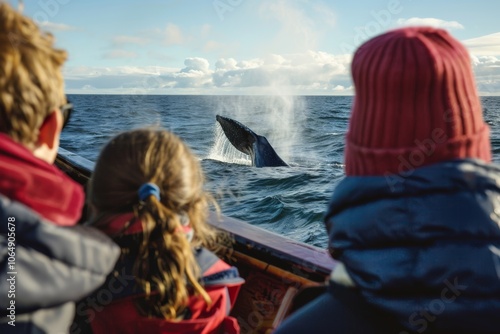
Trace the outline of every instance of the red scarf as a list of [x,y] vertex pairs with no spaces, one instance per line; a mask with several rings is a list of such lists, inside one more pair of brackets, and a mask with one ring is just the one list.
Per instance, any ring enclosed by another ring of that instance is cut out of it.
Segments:
[[121,234],[128,235],[141,233],[143,230],[141,221],[135,217],[134,213],[130,212],[130,213],[115,214],[100,220],[97,224],[92,225],[109,236],[114,237]]
[[74,225],[79,221],[84,200],[84,195],[82,187],[54,166],[36,157],[26,148],[13,140],[5,134],[0,133],[0,193],[9,198],[24,204],[55,224],[62,226]]
[[[128,213],[123,213],[112,215],[108,217],[102,219],[97,223],[93,225],[109,236],[114,237],[121,234],[126,235],[138,234],[143,232],[143,225],[140,219],[135,217],[134,213],[130,212]],[[190,226],[189,221],[183,225],[179,231],[185,233],[187,238],[190,243],[194,234],[194,229]]]

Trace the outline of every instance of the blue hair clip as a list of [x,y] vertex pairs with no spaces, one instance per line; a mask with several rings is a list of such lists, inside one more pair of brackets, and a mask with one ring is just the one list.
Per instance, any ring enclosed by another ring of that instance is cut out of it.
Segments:
[[144,183],[139,189],[138,193],[140,201],[144,201],[145,200],[151,195],[155,196],[159,201],[160,199],[160,190],[158,186],[156,184],[152,183]]

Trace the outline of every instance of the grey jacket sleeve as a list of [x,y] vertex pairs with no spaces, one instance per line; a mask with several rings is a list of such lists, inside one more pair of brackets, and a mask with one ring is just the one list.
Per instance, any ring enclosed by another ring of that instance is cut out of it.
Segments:
[[[119,248],[106,236],[93,228],[81,226],[61,227],[43,220],[38,214],[21,204],[0,196],[0,314],[4,315],[14,300],[16,313],[28,312],[41,308],[56,306],[71,301],[76,301],[89,294],[103,284],[107,275],[112,271],[120,252]],[[9,221],[15,220],[9,225]]]

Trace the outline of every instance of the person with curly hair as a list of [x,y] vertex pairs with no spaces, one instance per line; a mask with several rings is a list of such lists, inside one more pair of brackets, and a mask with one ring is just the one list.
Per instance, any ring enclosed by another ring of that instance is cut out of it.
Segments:
[[85,197],[82,187],[67,176],[53,165],[59,145],[60,134],[70,115],[71,107],[65,96],[61,69],[67,57],[66,51],[54,47],[54,39],[52,35],[42,32],[34,22],[4,2],[0,2],[0,333],[68,333],[75,311],[75,302],[86,296],[101,285],[113,268],[119,254],[119,249],[107,236],[93,228],[76,225],[80,218]]

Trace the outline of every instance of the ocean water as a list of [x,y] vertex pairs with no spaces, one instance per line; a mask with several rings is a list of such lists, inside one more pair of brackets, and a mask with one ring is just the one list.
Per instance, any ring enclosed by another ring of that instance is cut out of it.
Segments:
[[[296,240],[321,247],[326,247],[327,237],[323,222],[323,217],[334,188],[343,177],[343,159],[344,141],[353,97],[331,96],[206,96],[96,95],[68,95],[76,110],[61,137],[61,146],[90,160],[95,161],[102,146],[113,136],[122,131],[145,126],[161,126],[175,133],[183,139],[200,159],[207,179],[206,187],[216,197],[224,215],[237,218]],[[218,114],[232,118],[246,125],[256,133],[265,136],[278,153],[291,167],[256,168],[251,166],[249,158],[232,147],[225,137],[214,117]],[[500,162],[500,97],[483,97],[482,102],[486,120],[491,128],[494,162]]]

